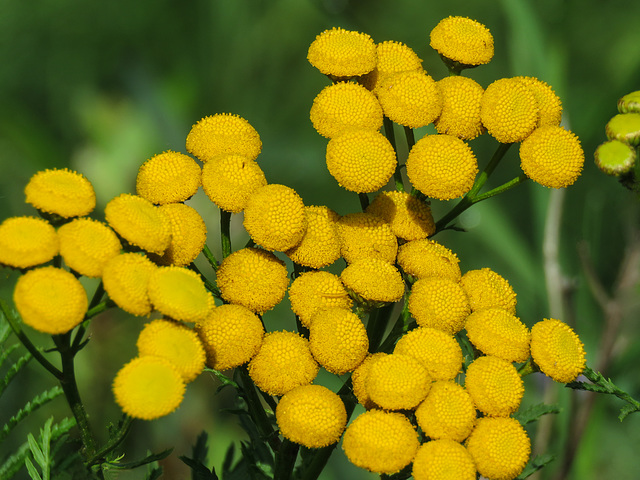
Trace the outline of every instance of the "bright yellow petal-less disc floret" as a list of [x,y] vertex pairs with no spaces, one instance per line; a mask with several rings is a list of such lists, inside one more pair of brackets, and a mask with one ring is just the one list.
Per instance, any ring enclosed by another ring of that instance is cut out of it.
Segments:
[[459,265],[459,260],[456,254],[446,247],[435,241],[426,239],[407,242],[398,248],[397,262],[404,272],[418,279],[429,277],[437,277],[448,278],[455,282],[459,281],[461,277],[461,271]]
[[312,319],[316,312],[325,308],[336,307],[349,310],[353,303],[339,277],[336,275],[326,271],[310,271],[303,273],[294,280],[289,288],[289,297],[292,311],[299,317],[300,321],[305,327],[310,328]]
[[494,40],[488,28],[475,20],[459,16],[450,16],[440,21],[430,33],[430,46],[436,50],[441,56],[465,65],[477,65],[486,64],[492,59],[494,52]]
[[387,410],[401,410],[412,409],[419,405],[428,394],[431,384],[431,379],[420,362],[408,355],[394,353],[380,358],[370,366],[365,381],[365,388],[372,402]]
[[470,140],[475,138],[483,132],[483,127],[480,116],[480,110],[481,100],[484,90],[477,82],[470,78],[459,76],[450,76],[442,79],[437,82],[443,103],[441,114],[434,123],[438,133],[452,135],[464,140]]
[[322,73],[333,78],[343,78],[364,75],[375,68],[377,60],[375,43],[369,35],[355,31],[351,31],[335,27],[319,34],[309,47],[307,57],[309,62]]
[[169,219],[171,231],[171,239],[169,245],[162,256],[157,259],[158,263],[162,265],[168,265],[185,266],[191,264],[196,258],[202,250],[206,242],[207,231],[205,222],[201,216],[194,208],[182,203],[173,203],[171,204],[161,205],[159,208],[165,215]]
[[469,300],[469,304],[473,312],[489,308],[501,308],[515,315],[516,309],[516,295],[513,289],[507,280],[489,268],[482,268],[468,271],[463,275],[460,282]]
[[379,303],[392,303],[397,301],[404,295],[404,283],[400,272],[392,265],[376,257],[367,257],[358,260],[351,264],[342,271],[340,277],[347,290],[359,299],[376,304]]
[[452,440],[443,439],[430,441],[422,444],[418,450],[413,462],[412,473],[414,480],[476,480],[476,469],[473,459],[464,446],[459,443]]
[[428,395],[415,411],[416,419],[425,436],[435,439],[449,439],[460,443],[469,436],[476,422],[476,408],[468,392],[460,385],[452,381],[437,381],[432,384]]
[[147,290],[150,275],[158,268],[145,254],[135,253],[124,253],[110,259],[105,265],[102,274],[102,279],[105,290],[111,299],[123,310],[137,316],[148,315],[152,309]]
[[377,94],[384,113],[390,120],[401,125],[412,128],[417,128],[425,126],[431,123],[440,115],[442,107],[442,98],[437,85],[433,78],[424,71],[417,70],[392,74],[385,78],[380,84]]
[[465,379],[465,388],[473,400],[476,408],[486,415],[504,417],[511,415],[519,408],[524,392],[523,382],[514,365],[504,359],[493,356],[480,356],[467,367]]
[[522,82],[527,85],[534,95],[537,103],[539,112],[538,127],[545,126],[559,126],[562,118],[562,108],[560,99],[548,84],[534,77],[520,76],[514,78]]
[[155,204],[164,204],[185,201],[194,195],[201,184],[201,169],[197,162],[187,155],[172,151],[166,151],[151,158],[144,162],[138,172],[136,180],[136,190],[137,194]]
[[325,206],[305,206],[305,213],[307,221],[307,228],[303,237],[299,244],[285,252],[288,257],[296,264],[307,267],[317,269],[333,264],[340,256],[340,242],[336,223],[340,216],[334,211]]
[[82,174],[66,169],[48,169],[39,172],[32,176],[25,188],[26,201],[40,211],[66,218],[88,215],[95,208],[96,202],[95,192],[90,182]]
[[409,299],[409,311],[420,326],[436,328],[452,334],[462,330],[465,321],[470,312],[469,302],[465,293],[459,283],[446,278],[430,277],[416,281],[413,285]]
[[353,392],[359,402],[365,409],[369,410],[375,408],[381,408],[377,405],[371,400],[366,388],[366,378],[373,363],[383,357],[389,354],[382,352],[378,352],[373,354],[368,354],[361,364],[352,372],[351,377]]
[[377,61],[376,68],[364,76],[359,80],[365,87],[377,94],[380,85],[385,78],[396,73],[408,71],[422,71],[422,61],[412,49],[403,43],[395,41],[385,41],[377,44],[376,48],[377,54]]
[[216,114],[203,118],[193,125],[186,139],[186,148],[188,152],[195,156],[204,163],[221,154],[238,154],[254,160],[258,157],[262,147],[262,143],[259,134],[249,122],[240,116],[231,114]]
[[37,217],[22,216],[6,218],[0,225],[0,263],[15,268],[28,268],[45,263],[53,259],[59,252],[59,239],[53,226],[45,220]]
[[558,382],[565,383],[573,381],[582,373],[586,364],[584,346],[575,332],[566,323],[553,319],[546,319],[533,325],[531,332],[531,353],[533,360],[544,374]]
[[471,313],[466,320],[465,327],[469,341],[479,350],[485,354],[499,357],[511,362],[525,362],[530,354],[529,344],[531,336],[527,327],[521,322],[519,318],[507,311],[499,308],[490,308]]
[[375,257],[391,264],[395,262],[398,247],[396,237],[393,233],[389,224],[382,218],[371,213],[358,212],[345,215],[339,218],[337,222],[337,227],[341,248],[341,256],[349,263],[368,257]]
[[366,212],[379,216],[389,224],[394,235],[408,241],[423,239],[435,233],[435,223],[429,205],[407,192],[402,192],[394,190],[382,192],[376,196],[369,206],[366,208]]

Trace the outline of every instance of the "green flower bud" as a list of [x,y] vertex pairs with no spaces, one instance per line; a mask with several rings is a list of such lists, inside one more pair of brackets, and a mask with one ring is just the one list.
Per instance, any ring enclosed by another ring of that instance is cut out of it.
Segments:
[[640,113],[626,113],[616,115],[606,124],[606,134],[609,139],[616,139],[636,147],[640,142]]
[[629,172],[634,166],[636,158],[636,154],[635,149],[626,143],[619,140],[610,140],[598,146],[595,152],[595,163],[600,170],[609,175],[616,176]]
[[629,93],[622,97],[618,102],[618,111],[621,113],[640,113],[640,90]]

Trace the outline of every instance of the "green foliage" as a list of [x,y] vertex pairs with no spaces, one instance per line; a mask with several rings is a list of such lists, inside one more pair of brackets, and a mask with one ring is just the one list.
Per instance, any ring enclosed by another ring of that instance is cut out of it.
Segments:
[[524,426],[528,424],[537,420],[544,415],[549,414],[556,414],[560,413],[561,409],[558,405],[551,405],[540,403],[531,406],[525,410],[521,411],[520,410],[513,414],[514,419],[515,418]]

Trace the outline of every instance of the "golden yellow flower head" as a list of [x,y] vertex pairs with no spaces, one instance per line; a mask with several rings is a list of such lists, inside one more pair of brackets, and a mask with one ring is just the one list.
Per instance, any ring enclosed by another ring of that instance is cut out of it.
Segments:
[[309,343],[310,349],[316,361],[328,371],[337,375],[352,371],[362,363],[368,353],[369,342],[366,330],[360,318],[348,309],[341,307],[329,307],[318,311],[312,318],[309,336]]
[[374,362],[389,354],[382,352],[378,352],[373,354],[369,354],[357,368],[352,372],[351,377],[353,392],[360,404],[364,406],[365,409],[369,410],[373,408],[381,408],[371,400],[366,388],[366,379],[370,369]]
[[483,133],[483,127],[480,116],[480,110],[481,100],[484,90],[477,82],[470,78],[461,76],[450,76],[442,79],[437,82],[442,97],[443,103],[441,114],[434,123],[438,133],[452,135],[464,140],[470,140]]
[[346,78],[366,74],[375,68],[377,60],[375,43],[369,35],[355,31],[351,31],[335,27],[330,30],[326,30],[319,34],[309,47],[307,57],[309,62],[322,73],[333,78]]
[[170,221],[160,209],[144,198],[136,195],[128,194],[122,194],[109,201],[105,208],[105,218],[109,225],[123,238],[130,244],[152,253],[162,255],[169,245],[171,238],[171,230]]
[[137,316],[148,315],[152,309],[147,289],[150,276],[158,267],[142,253],[124,253],[110,259],[103,268],[102,279],[105,290],[111,299],[123,310]]
[[250,196],[259,188],[268,185],[265,176],[259,165],[254,161],[242,155],[236,154],[227,154],[214,157],[203,166],[202,173],[202,185],[204,191],[211,201],[223,210],[234,213],[241,212],[245,208]]
[[431,384],[431,379],[428,375],[426,370],[419,361],[408,355],[394,353],[377,359],[370,367],[365,380],[365,388],[372,402],[387,410],[401,410],[412,409],[419,405],[428,394]]
[[207,231],[205,223],[200,214],[192,207],[182,203],[172,203],[159,206],[159,208],[169,220],[171,231],[171,239],[169,245],[162,256],[157,258],[158,264],[167,265],[186,266],[193,262],[202,250],[206,242]]
[[544,374],[556,381],[562,383],[567,383],[575,380],[584,370],[586,363],[584,346],[575,332],[564,322],[554,319],[545,319],[534,324],[531,330],[531,353],[533,360]]
[[73,219],[60,227],[57,231],[60,243],[60,253],[67,265],[80,274],[89,277],[97,277],[101,276],[105,265],[110,259],[120,254],[122,246],[117,236],[112,229],[103,223],[87,217]]
[[457,442],[447,439],[429,441],[422,444],[418,450],[413,462],[412,473],[414,480],[476,480],[476,469],[473,459],[464,446]]
[[25,188],[26,201],[40,211],[66,218],[88,215],[95,208],[96,202],[95,192],[91,183],[81,174],[65,168],[66,169],[49,169],[38,172],[31,178]]
[[395,41],[385,41],[377,44],[376,48],[377,54],[377,63],[376,68],[364,76],[359,80],[370,90],[377,94],[380,85],[385,78],[393,74],[406,71],[422,71],[422,61],[412,49],[403,43]]
[[326,156],[326,162],[329,172],[343,188],[358,193],[367,193],[376,191],[386,185],[393,174],[397,163],[395,151],[385,136],[375,130],[352,130],[332,139],[327,143]]
[[281,433],[284,437],[293,442],[309,448],[321,448],[338,442],[346,426],[347,416],[344,404],[338,395],[322,385],[304,385],[295,388],[284,395],[280,400],[276,408],[276,420]]
[[545,126],[559,126],[562,118],[562,107],[560,98],[555,93],[551,87],[545,82],[534,77],[522,76],[514,77],[529,87],[530,91],[533,93],[537,103],[539,111],[538,127]]
[[258,248],[245,248],[232,253],[222,261],[217,271],[217,285],[224,300],[228,302],[243,305],[253,311],[261,314],[271,309],[283,299],[286,293],[289,282],[288,273],[285,264],[272,253]]
[[24,323],[37,330],[45,333],[54,334],[66,333],[82,322],[88,307],[88,299],[84,288],[74,275],[65,270],[50,266],[30,270],[20,277],[15,286],[13,297],[16,308],[20,314]]
[[471,311],[467,297],[460,284],[447,278],[429,277],[418,280],[413,284],[409,298],[409,311],[420,326],[439,329],[450,334],[456,333],[463,329],[465,320]]
[[295,388],[302,385],[309,385],[315,378],[319,370],[319,366],[314,359],[309,348],[309,342],[303,337],[296,333],[284,331],[266,333],[259,350],[249,364],[248,370],[251,378],[260,390],[271,395],[283,395]]
[[353,82],[340,82],[326,87],[316,96],[310,111],[310,119],[317,132],[324,137],[333,138],[349,130],[356,129],[368,129],[378,131],[383,125],[383,114],[382,109],[375,95],[361,85]]
[[461,277],[461,272],[457,255],[443,245],[435,241],[426,239],[407,242],[398,248],[397,262],[404,272],[416,278],[437,277],[448,278],[457,283]]
[[302,239],[299,244],[285,252],[288,257],[295,263],[302,266],[318,269],[333,264],[340,256],[340,241],[338,235],[336,223],[339,217],[337,213],[325,206],[305,206],[305,214],[307,221],[307,229]]
[[472,399],[478,410],[489,416],[506,417],[512,414],[519,408],[524,392],[523,382],[514,365],[504,359],[493,356],[481,356],[476,359],[468,366],[465,378],[465,387]]
[[303,202],[299,195],[292,189],[286,186],[277,184],[270,184],[259,188],[248,199],[244,212],[244,220],[243,225],[255,243],[269,250],[279,251],[283,252],[294,247],[301,242],[307,227],[307,221]]
[[195,331],[183,324],[167,319],[156,319],[146,324],[137,339],[138,356],[155,356],[164,358],[180,373],[185,383],[192,382],[202,371],[205,364],[205,352],[202,344]]
[[391,264],[375,257],[365,257],[354,262],[343,270],[340,277],[344,285],[350,293],[355,295],[358,299],[373,303],[392,303],[398,301],[404,295],[404,283],[400,272]]
[[264,336],[264,328],[259,317],[249,309],[241,305],[223,304],[216,308],[203,320],[196,323],[196,328],[206,352],[208,366],[216,370],[223,371],[243,365],[251,360],[259,350]]
[[216,114],[203,118],[193,125],[186,139],[186,150],[204,163],[221,154],[238,154],[254,160],[258,157],[262,147],[260,136],[253,126],[245,119],[237,115],[229,114]]
[[531,442],[526,432],[519,422],[512,418],[489,418],[485,417],[478,420],[477,424],[466,443],[466,447],[474,460],[478,472],[485,477],[494,480],[511,480],[517,477],[523,470],[529,459],[531,451]]
[[6,218],[0,225],[0,263],[15,268],[28,268],[45,263],[53,259],[59,252],[59,239],[53,226],[44,219],[28,216]]
[[341,246],[341,255],[349,264],[361,259],[371,257],[378,258],[388,263],[394,264],[398,248],[397,240],[388,223],[380,217],[371,213],[360,212],[344,215],[337,220],[337,228]]
[[128,416],[145,420],[152,420],[166,415],[176,410],[183,400],[185,389],[185,384],[179,372],[164,358],[153,356],[142,356],[132,360],[120,369],[113,382],[113,389],[116,401]]
[[463,275],[460,282],[469,300],[469,304],[473,312],[489,308],[501,308],[515,315],[516,309],[516,295],[513,289],[507,280],[489,268],[482,268],[468,271]]
[[416,189],[429,197],[443,200],[447,200],[459,197],[467,193],[473,186],[478,169],[476,157],[470,147],[463,140],[451,135],[443,134],[439,135],[426,135],[416,142],[410,151],[406,162],[407,176]]
[[412,462],[419,445],[418,435],[408,418],[400,413],[377,410],[370,410],[360,415],[352,421],[345,431],[342,446],[344,452],[350,462],[357,466],[376,473],[394,474]]
[[436,50],[441,56],[459,63],[472,66],[486,64],[492,59],[494,52],[494,40],[488,28],[482,24],[466,17],[456,16],[450,16],[440,21],[430,33],[430,46]]
[[531,337],[529,330],[515,315],[501,308],[490,308],[471,313],[466,320],[465,327],[469,341],[479,350],[485,354],[499,357],[511,362],[523,362],[527,360],[530,354],[529,346]]
[[382,80],[377,91],[378,99],[386,116],[394,122],[407,127],[414,128],[422,127],[431,123],[440,115],[442,107],[442,98],[436,82],[423,70],[414,70],[391,74]]
[[379,216],[389,224],[394,235],[408,241],[423,239],[435,233],[435,225],[430,206],[409,193],[394,190],[379,193],[367,208],[366,212]]
[[352,301],[347,292],[339,277],[327,271],[310,271],[303,273],[294,280],[289,288],[289,297],[292,311],[299,317],[301,323],[308,328],[311,326],[313,316],[320,310],[331,307],[336,307],[349,310],[352,305]]
[[136,180],[136,190],[137,194],[155,204],[164,204],[185,201],[194,195],[201,184],[201,169],[195,160],[184,154],[172,151],[166,151],[145,161],[139,169]]
[[552,188],[563,188],[573,184],[581,174],[584,162],[584,153],[577,135],[559,126],[545,126],[537,129],[523,141],[520,147],[520,165],[525,174],[534,181],[544,186]]

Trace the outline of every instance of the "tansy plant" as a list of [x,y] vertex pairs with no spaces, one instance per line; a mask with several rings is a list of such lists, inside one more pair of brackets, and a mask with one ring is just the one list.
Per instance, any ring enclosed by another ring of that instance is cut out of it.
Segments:
[[[169,451],[124,464],[121,447],[133,421],[158,419],[175,411],[189,392],[189,383],[203,372],[212,372],[237,394],[237,411],[249,437],[238,460],[230,449],[221,471],[206,465],[206,436],[200,437],[193,458],[182,457],[198,478],[317,479],[338,442],[349,461],[365,470],[396,478],[467,480],[524,478],[550,461],[550,455],[534,457],[526,425],[559,407],[541,404],[522,412],[519,408],[525,393],[522,377],[537,371],[569,387],[613,394],[628,402],[621,417],[640,409],[640,404],[586,365],[584,346],[575,331],[560,319],[526,319],[531,329],[518,317],[516,295],[508,280],[488,266],[463,272],[456,254],[434,238],[445,229],[458,229],[456,218],[474,204],[502,193],[530,179],[547,188],[565,188],[577,181],[585,158],[577,135],[561,126],[561,101],[549,85],[533,77],[499,78],[485,88],[463,73],[492,59],[495,41],[486,26],[465,17],[448,17],[431,30],[430,42],[449,69],[450,77],[434,80],[411,47],[395,41],[377,43],[364,33],[335,28],[320,33],[309,47],[307,60],[331,81],[313,100],[309,120],[326,141],[327,170],[343,188],[359,196],[363,211],[340,214],[323,205],[306,205],[292,187],[267,181],[259,159],[263,142],[249,121],[234,114],[215,114],[197,121],[186,138],[186,153],[167,151],[146,160],[138,171],[135,194],[124,193],[107,202],[103,222],[90,217],[97,203],[91,182],[81,174],[64,168],[36,172],[25,188],[26,200],[39,215],[8,218],[0,226],[0,263],[21,272],[13,292],[15,311],[2,301],[3,317],[30,355],[58,381],[75,420],[63,426],[83,442],[78,461],[97,479],[113,468],[131,468],[163,458]],[[123,413],[105,444],[98,444],[78,391],[73,358],[91,343],[86,333],[95,316],[115,307],[141,318],[137,349],[113,378],[113,396]],[[186,203],[200,187],[220,210],[222,257],[213,258],[203,216]],[[488,192],[482,189],[509,149],[518,147],[522,174]],[[292,313],[279,330],[267,331],[261,317],[288,296]],[[484,134],[496,139],[496,152],[488,162],[479,162],[469,141]],[[32,457],[49,472],[63,465],[48,449],[53,438],[49,421],[46,452],[32,446]],[[239,247],[230,236],[230,216],[241,213],[250,242]],[[399,158],[393,123],[404,127],[409,154]],[[431,202],[456,201],[448,213],[436,220],[431,214]],[[320,368],[337,377],[338,391],[316,382]],[[36,346],[31,330],[49,334],[53,345]],[[638,116],[636,98],[623,103],[626,116]],[[100,278],[98,288],[88,293],[81,277]],[[414,129],[432,124],[436,132],[416,139]],[[630,158],[638,135],[623,137]],[[31,475],[40,475],[27,453],[22,453]],[[209,267],[199,270],[193,262],[202,253]],[[607,129],[618,132],[627,125],[624,118]],[[51,358],[60,355],[60,368]]]

